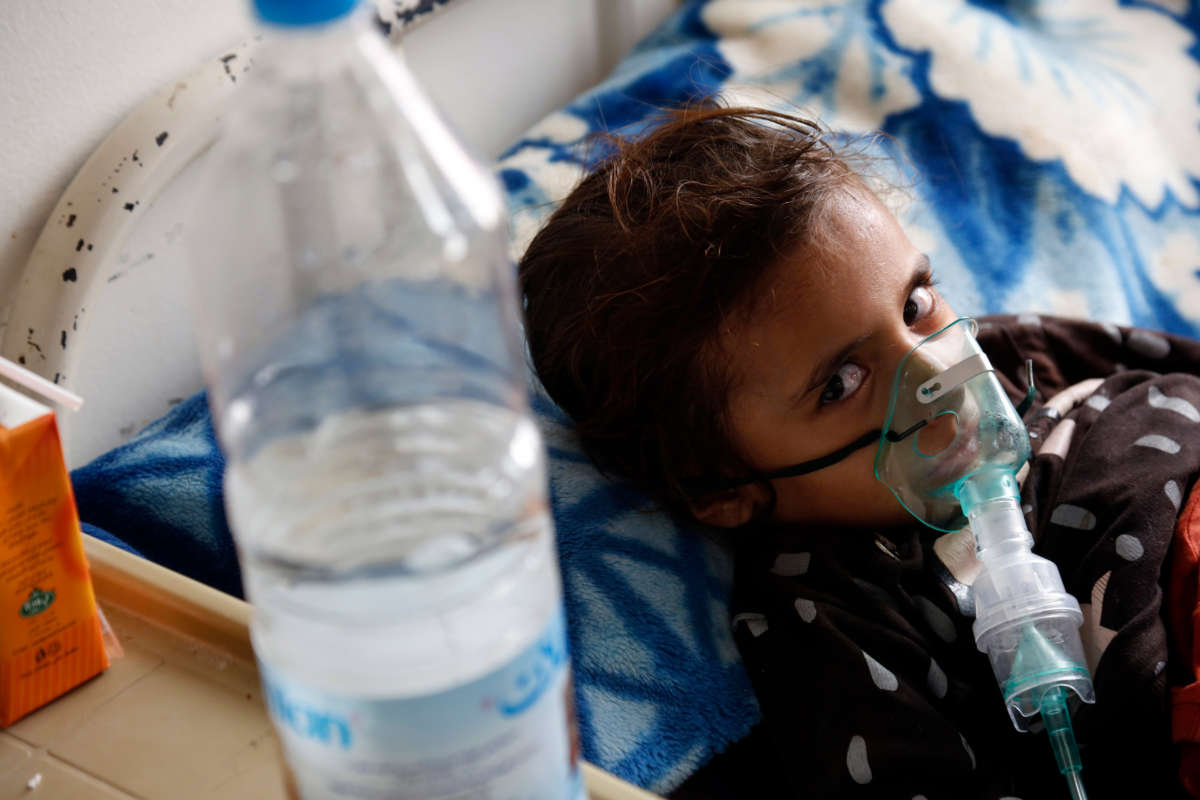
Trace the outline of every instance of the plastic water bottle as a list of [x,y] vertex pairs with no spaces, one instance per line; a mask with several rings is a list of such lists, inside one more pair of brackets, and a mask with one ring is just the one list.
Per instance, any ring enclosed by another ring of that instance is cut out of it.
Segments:
[[528,412],[514,273],[508,260],[503,200],[492,174],[464,150],[355,0],[256,0],[267,33],[205,166],[207,184],[189,228],[198,338],[213,413],[226,461],[226,503],[253,614],[252,637],[270,713],[285,751],[293,790],[303,798],[580,800],[584,795],[578,767],[561,590],[547,500],[543,444]]

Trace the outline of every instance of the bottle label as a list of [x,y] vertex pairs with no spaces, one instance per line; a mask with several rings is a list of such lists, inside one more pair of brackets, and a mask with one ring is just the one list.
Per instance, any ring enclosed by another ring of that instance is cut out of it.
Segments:
[[287,754],[293,779],[304,799],[329,797],[383,800],[585,800],[578,764],[578,743],[563,611],[560,607],[536,641],[504,666],[472,682],[432,695],[394,699],[366,699],[317,691],[297,684],[260,661],[260,669],[268,707]]

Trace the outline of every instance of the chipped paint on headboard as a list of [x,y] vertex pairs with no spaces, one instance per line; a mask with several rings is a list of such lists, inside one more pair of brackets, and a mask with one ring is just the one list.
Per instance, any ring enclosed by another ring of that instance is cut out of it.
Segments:
[[[133,110],[94,151],[67,187],[45,223],[17,284],[0,353],[54,382],[78,390],[79,372],[106,368],[99,360],[112,361],[115,354],[90,349],[85,362],[78,346],[91,324],[95,306],[111,285],[133,271],[162,271],[169,245],[131,255],[121,247],[166,186],[212,142],[222,110],[249,66],[251,42],[221,53],[192,72],[159,88],[153,95]],[[59,418],[70,462],[74,445],[68,431],[93,427],[97,403],[88,404],[81,412]],[[111,438],[125,438],[149,419],[124,420]],[[130,307],[122,321],[127,329],[142,315]]]
[[72,337],[86,321],[88,295],[96,281],[114,279],[106,262],[112,254],[111,248],[93,246],[98,235],[108,244],[120,240],[165,184],[211,142],[220,113],[239,78],[249,67],[248,43],[210,60],[187,76],[163,86],[119,124],[83,165],[59,200],[43,228],[19,282],[3,346],[3,355],[62,385],[70,385]]
[[425,21],[435,12],[440,10],[452,0],[380,0],[377,4],[379,19],[385,33],[394,39],[415,25]]

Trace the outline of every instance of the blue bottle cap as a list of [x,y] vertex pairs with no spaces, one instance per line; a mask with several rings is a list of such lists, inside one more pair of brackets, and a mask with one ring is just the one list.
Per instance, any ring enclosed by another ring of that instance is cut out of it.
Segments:
[[253,0],[254,9],[260,19],[269,23],[288,26],[302,26],[315,25],[331,21],[346,15],[358,5],[359,0]]

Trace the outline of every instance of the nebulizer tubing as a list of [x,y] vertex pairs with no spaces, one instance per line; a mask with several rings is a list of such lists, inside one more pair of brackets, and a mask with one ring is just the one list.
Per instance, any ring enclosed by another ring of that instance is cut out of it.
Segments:
[[939,531],[952,531],[969,522],[982,568],[972,587],[977,614],[973,629],[977,647],[988,656],[1010,717],[1018,731],[1031,731],[1042,720],[1059,768],[1076,800],[1086,797],[1080,775],[1082,765],[1070,718],[1072,704],[1094,702],[1094,691],[1078,633],[1083,617],[1077,600],[1065,590],[1056,565],[1032,552],[1033,540],[1022,513],[1016,473],[1029,458],[1029,435],[975,339],[976,322],[963,317],[923,340],[903,358],[897,368],[875,463],[875,474],[916,518]]

